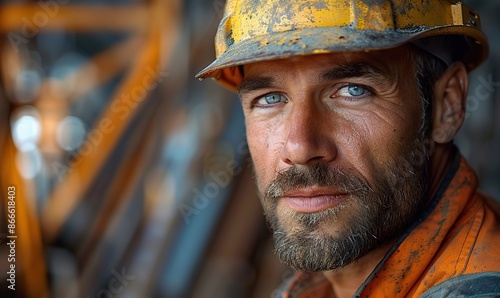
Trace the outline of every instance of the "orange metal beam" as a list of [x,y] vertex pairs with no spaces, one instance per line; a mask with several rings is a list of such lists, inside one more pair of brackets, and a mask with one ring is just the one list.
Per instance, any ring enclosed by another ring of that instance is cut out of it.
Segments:
[[42,227],[46,238],[49,242],[55,238],[68,217],[82,198],[85,191],[93,181],[130,122],[146,96],[150,86],[155,83],[155,78],[165,79],[160,72],[163,68],[166,58],[171,56],[177,38],[179,22],[179,1],[166,1],[156,0],[152,6],[152,15],[153,19],[148,22],[150,26],[149,39],[145,45],[143,52],[138,54],[138,59],[134,62],[127,78],[114,95],[109,105],[94,128],[89,134],[100,135],[100,138],[88,139],[84,143],[80,152],[74,162],[68,166],[68,173],[64,180],[57,186],[49,200],[42,210]]
[[67,81],[81,82],[83,83],[74,84],[70,100],[74,100],[106,83],[110,80],[126,67],[130,62],[130,58],[141,49],[142,45],[148,40],[139,36],[134,36],[102,52],[95,55],[85,64],[83,66],[60,81],[58,83],[63,86],[67,84]]
[[48,1],[43,4],[42,0],[34,3],[18,4],[6,4],[0,5],[0,32],[6,34],[17,34],[17,36],[10,36],[10,38],[20,38],[29,39],[35,36],[41,30],[97,31],[129,31],[146,32],[151,15],[149,6],[136,4],[123,6],[119,5],[84,5],[60,4],[56,1]]

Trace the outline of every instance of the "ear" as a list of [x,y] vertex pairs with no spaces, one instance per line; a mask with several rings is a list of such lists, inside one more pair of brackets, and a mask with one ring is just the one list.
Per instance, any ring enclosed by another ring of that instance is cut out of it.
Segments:
[[444,144],[451,141],[459,130],[464,121],[468,84],[467,72],[462,62],[454,62],[448,68],[435,83],[434,88],[433,114],[432,119],[432,133],[431,137],[434,142]]

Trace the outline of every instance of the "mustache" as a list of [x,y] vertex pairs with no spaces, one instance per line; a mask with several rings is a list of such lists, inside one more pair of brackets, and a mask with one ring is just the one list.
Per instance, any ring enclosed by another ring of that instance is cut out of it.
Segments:
[[325,164],[316,164],[306,168],[293,166],[278,173],[275,179],[270,182],[264,193],[265,197],[271,199],[276,199],[284,195],[285,192],[307,187],[317,186],[318,187],[335,189],[355,196],[363,196],[375,192],[364,180],[353,174],[341,171],[338,167],[330,167]]

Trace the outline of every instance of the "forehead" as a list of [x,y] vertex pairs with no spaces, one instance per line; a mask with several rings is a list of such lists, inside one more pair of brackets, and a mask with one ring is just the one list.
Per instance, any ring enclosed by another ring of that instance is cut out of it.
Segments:
[[320,54],[304,56],[297,56],[283,59],[259,62],[245,65],[243,67],[244,78],[263,76],[273,76],[283,74],[283,75],[292,76],[297,73],[309,73],[315,76],[320,73],[340,65],[344,66],[360,64],[370,65],[388,75],[395,76],[410,74],[413,70],[409,46],[403,46],[394,49],[369,51],[363,52],[352,52],[336,53]]

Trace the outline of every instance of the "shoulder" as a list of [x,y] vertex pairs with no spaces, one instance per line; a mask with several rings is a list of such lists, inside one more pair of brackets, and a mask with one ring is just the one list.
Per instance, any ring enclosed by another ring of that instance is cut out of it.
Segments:
[[500,297],[500,272],[481,272],[483,273],[478,273],[463,275],[449,279],[434,286],[427,290],[420,296],[421,298],[454,297]]
[[482,199],[488,208],[492,210],[498,220],[500,220],[500,201],[494,199],[486,194],[480,193]]

